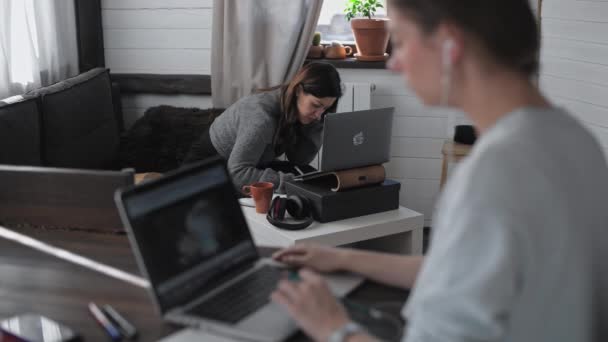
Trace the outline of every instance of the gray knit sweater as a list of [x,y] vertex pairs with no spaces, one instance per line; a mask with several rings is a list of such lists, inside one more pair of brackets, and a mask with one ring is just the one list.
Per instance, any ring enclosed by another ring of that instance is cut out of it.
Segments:
[[[272,182],[275,186],[275,192],[284,193],[284,182],[293,178],[294,174],[287,174],[263,167],[277,158],[272,142],[276,131],[281,113],[280,104],[280,89],[268,92],[253,94],[242,98],[232,105],[212,123],[209,132],[212,144],[220,155],[227,160],[227,165],[235,184],[238,189],[245,185],[262,181]],[[299,125],[297,143],[293,146],[285,146],[285,153],[288,160],[293,163],[300,165],[309,164],[318,152],[321,146],[322,122],[305,125]]]

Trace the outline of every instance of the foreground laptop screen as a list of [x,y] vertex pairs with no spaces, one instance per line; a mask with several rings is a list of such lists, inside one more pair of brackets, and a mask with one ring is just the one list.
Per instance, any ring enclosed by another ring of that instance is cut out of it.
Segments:
[[188,172],[182,173],[149,187],[125,195],[124,203],[134,236],[151,282],[163,312],[170,308],[202,295],[200,291],[230,269],[257,258],[257,253],[236,197],[234,188],[223,165],[219,163],[197,167]]

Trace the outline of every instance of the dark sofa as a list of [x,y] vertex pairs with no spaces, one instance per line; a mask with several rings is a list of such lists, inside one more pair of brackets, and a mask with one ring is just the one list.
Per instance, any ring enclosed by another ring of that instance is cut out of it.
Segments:
[[108,69],[96,68],[67,80],[29,92],[20,97],[14,97],[9,100],[0,100],[0,164],[96,169],[119,169],[118,156],[120,137],[123,130],[123,120],[119,93],[117,87],[113,88]]
[[[179,167],[191,145],[221,111],[163,106],[151,108],[128,131],[124,132],[119,90],[112,83],[108,69],[98,68],[50,86],[40,88],[22,95],[0,101],[0,168],[5,175],[9,174],[12,180],[4,178],[0,185],[0,224],[103,230],[120,230],[122,226],[115,209],[113,195],[116,187],[130,185],[134,181],[133,172],[165,172]],[[123,170],[119,172],[80,170],[73,169]],[[24,168],[20,166],[37,166]]]

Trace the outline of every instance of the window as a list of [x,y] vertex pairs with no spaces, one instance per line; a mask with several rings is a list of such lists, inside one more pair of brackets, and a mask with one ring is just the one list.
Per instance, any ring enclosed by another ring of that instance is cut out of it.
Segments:
[[0,98],[22,93],[33,88],[59,81],[64,78],[76,74],[78,70],[78,54],[75,28],[74,1],[68,0],[59,1],[53,0],[0,0],[0,22],[3,26],[0,30]]
[[[345,7],[346,9],[347,0],[325,0],[321,11],[317,26],[317,31],[321,32],[323,44],[328,44],[332,41],[339,41],[343,43],[347,43],[354,44],[354,37],[349,23],[346,19],[344,12]],[[386,17],[386,0],[382,0],[383,8],[379,9],[379,10],[374,17]]]

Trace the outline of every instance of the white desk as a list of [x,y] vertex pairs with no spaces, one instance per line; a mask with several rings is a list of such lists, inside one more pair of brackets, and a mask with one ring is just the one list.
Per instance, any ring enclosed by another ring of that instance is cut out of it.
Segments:
[[404,207],[400,207],[396,210],[337,221],[325,223],[314,222],[311,226],[303,230],[295,231],[284,230],[272,226],[266,219],[265,214],[257,214],[254,208],[242,206],[243,211],[256,245],[260,246],[283,247],[304,242],[314,242],[334,246],[352,245],[361,248],[416,255],[422,254],[423,227],[424,221],[423,215],[419,213]]

